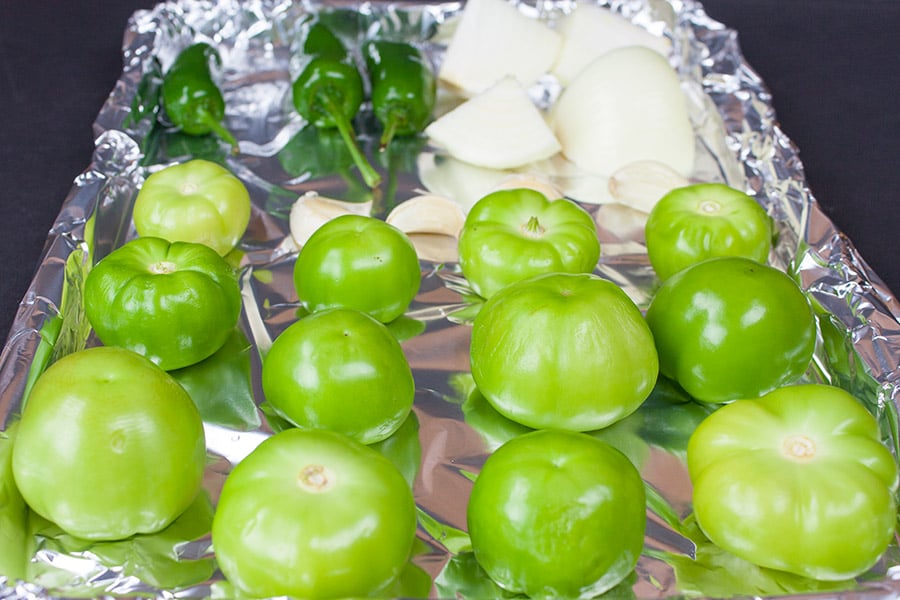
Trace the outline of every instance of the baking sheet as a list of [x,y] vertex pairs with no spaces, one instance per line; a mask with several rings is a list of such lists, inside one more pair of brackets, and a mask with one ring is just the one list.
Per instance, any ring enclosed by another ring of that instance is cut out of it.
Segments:
[[[290,109],[291,43],[298,23],[309,10],[351,10],[357,17],[349,36],[389,35],[422,42],[437,64],[460,3],[295,3],[276,0],[214,3],[185,0],[134,14],[123,41],[124,70],[95,123],[96,149],[92,163],[74,183],[48,239],[47,250],[0,357],[0,413],[4,429],[14,418],[30,380],[53,358],[93,342],[76,298],[80,282],[90,264],[135,235],[129,220],[134,195],[148,173],[193,155],[221,160],[246,182],[256,208],[242,246],[242,285],[246,300],[242,331],[260,352],[297,316],[290,270],[296,250],[288,237],[287,213],[295,197],[310,190],[338,198],[367,199],[368,192],[344,172],[311,175],[292,150],[303,132],[301,119]],[[780,235],[773,262],[797,275],[821,309],[823,334],[810,379],[828,381],[850,389],[881,417],[887,439],[894,445],[900,334],[895,300],[819,208],[805,182],[796,149],[778,127],[765,84],[740,55],[736,33],[706,17],[699,2],[648,0],[604,3],[640,25],[671,37],[676,65],[691,107],[700,153],[695,178],[727,182],[754,195],[777,217]],[[470,416],[480,413],[467,403],[467,330],[462,294],[466,287],[456,265],[423,262],[423,287],[408,315],[425,326],[423,332],[403,343],[417,380],[416,417],[421,461],[414,492],[424,520],[419,534],[425,548],[413,561],[438,582],[431,595],[447,593],[447,566],[465,523],[465,503],[472,473],[499,439],[486,434]],[[241,141],[241,155],[229,157],[218,143],[165,134],[151,145],[150,118],[138,118],[152,104],[137,102],[153,83],[153,70],[164,69],[183,46],[200,39],[216,44],[223,56],[222,80],[228,106],[227,123]],[[133,564],[110,568],[97,559],[98,549],[62,549],[48,537],[37,557],[39,580],[1,588],[0,597],[36,597],[52,593],[42,588],[93,593],[170,595]],[[656,284],[639,236],[616,206],[588,204],[602,226],[603,255],[596,271],[621,285],[639,305],[646,305]],[[379,216],[429,183],[435,189],[465,174],[467,181],[487,181],[415,140],[378,165],[390,182],[377,207]],[[686,588],[656,551],[690,554],[694,548],[667,525],[664,516],[654,512],[632,590],[637,597],[660,598],[681,594]],[[251,420],[206,424],[211,463],[205,487],[213,500],[229,468],[271,431],[261,411],[259,427]],[[646,438],[641,473],[678,517],[689,513],[689,492],[678,445]],[[867,596],[894,595],[900,591],[893,579],[898,551],[894,548],[864,583]],[[207,536],[177,545],[184,561],[208,559],[212,554]],[[572,7],[570,2],[521,4],[525,12],[550,20]],[[202,596],[217,589],[218,575],[188,584],[179,595]],[[255,398],[260,401],[258,353],[250,352]],[[364,114],[357,125],[363,132],[374,129],[370,114]],[[478,189],[448,190],[463,196],[477,194]],[[373,138],[364,138],[373,157]],[[472,566],[456,561],[462,571]]]

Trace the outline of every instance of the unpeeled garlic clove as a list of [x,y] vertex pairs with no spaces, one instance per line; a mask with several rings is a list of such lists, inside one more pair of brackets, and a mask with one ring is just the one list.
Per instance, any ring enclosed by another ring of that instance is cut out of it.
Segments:
[[616,201],[647,213],[651,211],[660,198],[673,189],[690,184],[689,180],[664,163],[650,160],[643,160],[630,163],[617,170],[609,179],[608,184],[610,193]]
[[372,207],[372,202],[349,202],[321,196],[316,192],[310,191],[300,196],[292,205],[289,217],[289,223],[291,238],[298,247],[302,247],[316,230],[327,222],[342,215],[349,214],[369,215]]
[[465,214],[458,203],[440,195],[427,194],[414,197],[399,204],[386,216],[385,221],[406,233],[416,248],[418,256],[422,259],[440,262],[451,262],[457,259],[456,247],[458,238],[465,221]]
[[494,189],[494,191],[508,189],[525,188],[534,190],[541,193],[550,200],[555,200],[563,197],[564,193],[546,177],[541,175],[529,173],[515,173],[504,178]]
[[453,237],[457,237],[465,221],[465,215],[461,207],[454,201],[443,196],[431,194],[426,194],[411,198],[397,205],[387,216],[385,221],[406,233],[426,233],[447,235]]

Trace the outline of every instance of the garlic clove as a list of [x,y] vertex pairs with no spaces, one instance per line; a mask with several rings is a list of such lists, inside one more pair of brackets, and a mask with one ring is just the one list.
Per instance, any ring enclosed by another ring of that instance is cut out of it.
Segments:
[[660,198],[673,189],[686,186],[690,183],[688,179],[667,165],[657,161],[643,160],[630,163],[625,165],[612,174],[608,181],[609,191],[615,201],[627,205],[644,212],[649,213]]
[[552,182],[546,176],[532,173],[514,173],[504,178],[494,189],[493,191],[507,189],[526,188],[538,191],[550,200],[561,199],[564,195],[562,190]]
[[321,196],[316,192],[310,191],[300,196],[292,205],[289,216],[289,225],[291,237],[298,248],[303,246],[317,229],[327,222],[339,216],[349,214],[370,215],[373,202],[349,202]]
[[452,200],[443,196],[427,194],[413,197],[395,206],[384,220],[407,234],[415,233],[438,234],[457,238],[465,221],[465,214],[459,204]]

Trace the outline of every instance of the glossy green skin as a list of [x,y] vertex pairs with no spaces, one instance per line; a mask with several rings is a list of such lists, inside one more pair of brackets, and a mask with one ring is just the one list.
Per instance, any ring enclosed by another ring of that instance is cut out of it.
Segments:
[[458,244],[459,260],[463,273],[476,293],[487,299],[507,285],[535,275],[554,272],[575,273],[588,273],[594,269],[600,254],[600,246],[593,218],[578,205],[566,199],[549,200],[540,192],[525,188],[495,191],[480,199],[469,211]]
[[649,305],[646,318],[653,333],[659,355],[661,373],[678,382],[693,398],[704,402],[719,403],[742,398],[754,398],[799,378],[809,366],[815,346],[816,328],[814,316],[809,303],[799,286],[786,273],[746,258],[726,257],[710,259],[682,270],[664,282]]
[[398,229],[376,218],[358,215],[343,215],[326,223],[316,230],[300,250],[294,269],[294,283],[300,299],[311,312],[338,307],[355,309],[369,314],[385,324],[392,321],[404,313],[417,293],[421,282],[421,272],[415,249],[408,237]]
[[215,163],[199,158],[173,165],[150,175],[141,187],[134,204],[133,219],[137,233],[144,237],[158,237],[171,241],[181,241],[201,243],[211,247],[220,255],[225,256],[238,244],[248,225],[251,212],[251,202],[249,192],[242,182],[227,169]]
[[84,311],[100,340],[107,346],[120,346],[142,354],[167,371],[194,364],[210,356],[223,345],[237,322],[241,308],[241,293],[235,272],[229,264],[212,249],[202,244],[186,242],[169,242],[160,238],[144,237],[134,239],[111,253],[91,269],[84,283]]
[[164,77],[162,85],[162,99],[166,114],[173,124],[182,131],[190,135],[205,135],[214,132],[234,147],[238,146],[237,142],[221,123],[225,115],[225,102],[222,93],[213,80],[210,68],[210,62],[220,63],[220,56],[214,48],[205,43],[198,43],[185,48],[178,56]]
[[421,52],[410,43],[390,40],[370,40],[363,45],[362,51],[372,88],[371,97],[373,111],[385,130],[381,140],[382,146],[386,146],[395,135],[409,135],[421,132],[431,118],[436,100],[436,78]]
[[338,120],[351,121],[359,110],[364,96],[362,79],[355,66],[345,61],[327,56],[315,56],[309,62],[292,85],[292,95],[294,106],[298,113],[315,126],[321,128],[336,128]]
[[331,309],[312,314],[292,324],[276,338],[265,358],[262,373],[262,383],[266,398],[279,414],[297,426],[308,429],[329,429],[349,436],[366,445],[383,440],[395,432],[409,415],[413,402],[415,390],[413,375],[399,343],[385,325],[365,313],[349,309]]
[[634,569],[643,547],[646,513],[644,484],[637,470],[622,453],[606,443],[585,434],[550,430],[542,430],[516,437],[499,448],[487,460],[473,486],[467,509],[468,529],[476,559],[492,580],[505,589],[533,597],[593,597],[615,586]]
[[554,273],[520,281],[503,289],[486,302],[474,321],[470,347],[471,372],[479,390],[497,411],[511,420],[533,428],[555,428],[579,431],[589,431],[608,426],[634,412],[652,391],[658,375],[658,359],[651,334],[639,309],[617,285],[591,274],[558,274]]
[[699,525],[712,542],[738,556],[756,564],[822,580],[841,580],[856,577],[871,568],[892,540],[896,524],[898,473],[894,458],[881,441],[877,422],[854,397],[839,388],[816,384],[782,387],[758,399],[740,400],[718,409],[702,422],[690,438],[687,455],[693,490],[694,511]]
[[118,540],[139,533],[153,533],[166,527],[190,505],[200,491],[206,458],[205,441],[201,418],[189,396],[172,377],[144,357],[122,348],[98,347],[75,352],[54,363],[39,378],[26,402],[13,451],[12,465],[16,483],[29,506],[40,515],[56,523],[69,534],[91,540]]
[[645,227],[645,238],[650,262],[660,279],[664,280],[686,267],[706,259],[721,256],[740,256],[766,264],[772,246],[773,228],[772,220],[756,200],[743,192],[720,183],[700,183],[673,190],[661,198],[650,212]]
[[380,453],[341,434],[320,430],[287,429],[266,440],[236,466],[224,483],[212,527],[212,540],[219,565],[229,582],[253,597],[341,598],[371,596],[388,587],[400,574],[408,560],[417,525],[413,494],[400,472]]

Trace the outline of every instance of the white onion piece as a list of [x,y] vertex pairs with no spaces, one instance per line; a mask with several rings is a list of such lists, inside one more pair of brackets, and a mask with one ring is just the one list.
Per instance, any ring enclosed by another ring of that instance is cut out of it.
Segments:
[[653,50],[640,46],[632,46],[611,51],[594,60],[564,90],[554,108],[551,121],[565,156],[581,168],[607,177],[626,164],[642,160],[653,160],[667,165],[683,176],[688,176],[694,168],[695,139],[685,96],[681,89],[678,76],[665,58]]
[[417,168],[419,179],[429,192],[450,198],[460,206],[464,213],[467,213],[477,200],[492,190],[509,175],[509,171],[484,168],[466,163],[449,156],[422,152],[417,159]]
[[445,53],[438,74],[440,80],[456,88],[464,95],[471,96],[482,92],[504,77],[511,75],[527,87],[549,71],[556,60],[561,43],[561,36],[544,22],[527,16],[506,0],[468,0]]
[[452,156],[467,163],[493,169],[511,169],[552,156],[560,151],[560,144],[537,107],[532,103],[525,88],[514,77],[504,77],[499,82],[440,117],[426,127],[425,133],[434,145],[444,148]]
[[562,36],[562,45],[552,72],[563,85],[568,84],[589,64],[598,57],[614,49],[635,45],[644,46],[653,50],[666,57],[671,53],[671,43],[669,39],[649,32],[608,8],[586,3],[578,3],[574,9],[560,20],[557,30]]

